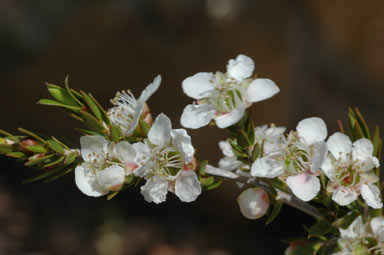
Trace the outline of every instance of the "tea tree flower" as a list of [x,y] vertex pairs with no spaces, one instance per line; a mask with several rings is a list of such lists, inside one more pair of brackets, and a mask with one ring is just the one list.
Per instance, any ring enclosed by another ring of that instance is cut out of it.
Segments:
[[78,188],[86,195],[97,197],[107,194],[111,190],[118,189],[123,183],[125,174],[123,168],[115,165],[106,165],[111,149],[110,144],[103,136],[84,136],[80,138],[81,148],[81,155],[84,161],[81,165],[77,166],[75,170],[75,181]]
[[322,169],[329,179],[327,190],[333,192],[332,199],[340,205],[347,205],[355,201],[360,194],[361,194],[367,204],[373,208],[381,208],[383,205],[380,198],[380,192],[378,188],[374,183],[378,181],[378,177],[374,174],[373,169],[379,167],[379,162],[377,158],[372,156],[373,152],[373,146],[371,141],[365,138],[360,139],[352,143],[349,137],[341,133],[337,132],[330,137],[327,142],[330,153],[322,168]]
[[252,176],[258,177],[273,178],[278,177],[287,183],[288,186],[297,197],[304,201],[308,201],[314,198],[320,190],[320,180],[316,177],[319,173],[319,170],[325,159],[327,154],[327,147],[324,141],[327,135],[327,129],[323,120],[315,117],[302,120],[297,126],[297,131],[291,131],[284,142],[280,142],[276,148],[264,154],[262,158],[257,159],[252,165],[251,172]]
[[144,177],[146,181],[145,185],[141,187],[141,191],[146,201],[151,202],[160,203],[165,201],[168,191],[175,193],[181,201],[186,202],[194,201],[201,192],[201,187],[194,169],[190,169],[190,165],[194,160],[194,149],[191,143],[191,140],[185,129],[172,129],[170,120],[165,114],[160,114],[156,119],[148,134],[148,139],[143,143],[139,143],[136,146],[138,154],[136,158],[140,165],[133,173],[137,176]]
[[127,135],[130,135],[135,129],[137,125],[140,118],[151,124],[152,120],[149,110],[148,105],[147,107],[146,102],[153,93],[159,88],[161,81],[161,76],[159,75],[155,77],[154,81],[145,88],[137,100],[129,90],[120,92],[117,92],[115,98],[111,102],[115,106],[108,111],[108,115],[112,122],[114,124],[120,127],[123,132]]
[[241,193],[241,194],[238,198],[238,202],[240,209],[240,210],[244,217],[248,218],[249,219],[257,219],[265,215],[268,209],[269,205],[269,198],[267,193],[261,188],[249,188]]
[[269,79],[264,79],[258,78],[254,79],[250,78],[254,70],[254,63],[252,59],[244,55],[240,55],[235,59],[228,60],[227,69],[227,73],[216,72],[215,74],[211,73],[201,72],[185,79],[182,84],[184,93],[198,102],[186,106],[181,117],[181,123],[183,127],[196,129],[207,125],[214,119],[218,128],[225,128],[235,124],[240,120],[244,113],[246,108],[250,106],[252,103],[262,101],[272,97],[280,91],[275,83]]

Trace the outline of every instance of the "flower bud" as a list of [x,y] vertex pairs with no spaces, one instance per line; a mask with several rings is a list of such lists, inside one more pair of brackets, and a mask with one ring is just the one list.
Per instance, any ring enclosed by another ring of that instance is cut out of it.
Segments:
[[242,192],[238,198],[238,202],[240,209],[240,210],[244,217],[248,218],[249,219],[257,219],[265,215],[268,209],[269,205],[269,198],[267,193],[261,188],[250,188]]
[[32,154],[30,153],[34,153],[26,148],[28,147],[26,146],[37,145],[41,145],[35,141],[31,139],[26,139],[24,140],[23,140],[19,142],[20,150],[21,151],[25,153]]
[[147,124],[148,123],[151,127],[153,123],[153,120],[151,114],[150,108],[148,107],[147,103],[145,103],[141,114],[140,119],[144,120]]

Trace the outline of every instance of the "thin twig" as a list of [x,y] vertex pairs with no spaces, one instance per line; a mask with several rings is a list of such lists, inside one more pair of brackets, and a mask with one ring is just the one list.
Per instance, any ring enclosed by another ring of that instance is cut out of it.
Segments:
[[[282,202],[299,210],[317,219],[324,219],[324,216],[319,212],[317,208],[308,203],[301,200],[294,196],[283,191],[276,189],[278,195],[277,199],[282,201]],[[270,189],[269,185],[255,178],[250,178],[245,176],[241,176],[232,172],[216,168],[210,165],[207,165],[205,172],[211,175],[222,177],[228,179],[247,184],[252,183],[256,185],[265,189]]]

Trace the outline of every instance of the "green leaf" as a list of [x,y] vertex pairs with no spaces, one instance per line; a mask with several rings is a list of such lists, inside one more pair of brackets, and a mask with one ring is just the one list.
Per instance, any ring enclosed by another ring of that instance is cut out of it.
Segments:
[[63,148],[60,144],[53,140],[47,140],[46,142],[49,148],[54,151],[60,154],[63,154],[64,153],[64,149]]
[[0,134],[1,134],[10,138],[14,141],[17,141],[16,137],[11,134],[10,133],[0,129]]
[[121,131],[120,127],[117,126],[113,124],[110,127],[110,135],[112,140],[116,143],[117,143],[122,139],[123,135],[122,131]]
[[343,229],[347,229],[354,221],[360,214],[359,211],[355,210],[352,210],[348,215],[341,219],[341,221],[339,225],[339,227]]
[[148,135],[148,133],[151,127],[148,123],[143,120],[139,120],[139,125],[144,136],[145,137],[149,136]]
[[372,142],[374,147],[373,156],[375,156],[379,158],[381,156],[379,155],[378,155],[380,143],[381,140],[380,135],[379,126],[377,125],[375,129],[374,133],[372,137]]
[[104,109],[99,103],[93,96],[93,95],[89,93],[89,96],[94,102],[97,106],[100,111],[102,118],[102,119],[108,126],[111,125],[111,122],[108,115]]
[[205,173],[206,167],[208,163],[208,161],[206,160],[202,160],[201,162],[200,160],[199,169],[198,171],[201,176],[205,176]]
[[53,98],[62,103],[69,106],[78,107],[78,104],[76,100],[74,100],[72,96],[68,92],[68,91],[56,85],[54,85],[46,83],[48,91],[49,91]]
[[62,162],[65,158],[65,156],[61,156],[59,157],[55,160],[52,161],[48,163],[41,167],[43,168],[47,168],[52,166],[57,165]]
[[77,128],[74,129],[80,132],[85,135],[100,135],[100,133],[88,130]]
[[363,133],[365,138],[371,139],[370,132],[366,123],[366,122],[357,107],[355,107],[355,109],[356,117],[360,127],[361,127]]
[[44,180],[44,183],[48,183],[56,180],[73,171],[74,169],[74,167],[67,169],[63,171],[59,171],[59,173],[57,174],[53,174]]
[[260,155],[261,157],[261,146],[259,144],[255,144],[255,145],[252,152],[252,162],[256,161],[256,160]]
[[205,190],[210,191],[208,190],[212,190],[219,187],[222,183],[222,180],[216,180],[215,182],[210,185],[206,187],[205,186]]
[[71,152],[65,159],[64,162],[65,165],[69,165],[73,163],[77,158],[78,156],[78,152],[76,151]]
[[26,149],[34,153],[43,154],[47,152],[46,148],[45,148],[41,145],[29,145],[24,147],[26,148]]
[[232,150],[237,158],[247,158],[248,156],[243,150],[241,147],[236,144],[233,140],[230,139],[228,140],[232,148]]
[[309,231],[308,235],[309,239],[311,237],[318,236],[316,237],[322,236],[326,234],[332,230],[332,224],[327,220],[320,220],[320,221],[316,223],[316,224],[309,228],[308,233]]
[[0,144],[0,154],[8,154],[13,152],[13,147],[12,145],[4,144]]
[[45,156],[35,159],[32,159],[25,163],[25,166],[33,166],[41,163],[54,156],[54,154],[49,155]]
[[23,184],[34,182],[39,180],[50,176],[59,172],[65,168],[62,166],[51,170],[43,170],[43,172],[34,176],[23,181]]
[[18,128],[19,132],[20,132],[36,139],[37,140],[38,140],[43,143],[47,142],[44,139],[32,132],[22,128]]
[[80,113],[86,125],[93,131],[100,133],[107,133],[107,131],[106,129],[101,122],[92,115],[87,112],[83,111],[80,112]]
[[280,213],[283,203],[281,200],[277,200],[275,205],[272,211],[268,217],[267,222],[266,220],[266,225],[269,225],[277,216]]
[[[65,86],[68,93],[72,98],[74,100],[75,100],[78,105],[82,106],[83,104],[83,103],[79,101],[77,97],[76,97],[72,91],[69,86],[69,76],[67,75],[65,79]],[[81,98],[81,95],[80,96]]]
[[62,147],[68,150],[69,148],[66,144],[57,139],[56,137],[52,136],[52,139]]
[[8,154],[5,156],[16,158],[18,159],[25,158],[27,155],[22,152],[13,152]]
[[81,109],[82,108],[78,107],[66,105],[60,102],[48,99],[40,99],[38,102],[38,104],[52,106],[62,107],[72,111],[76,113],[79,113]]
[[102,115],[100,110],[96,103],[95,103],[91,97],[84,92],[82,91],[79,92],[82,94],[83,98],[95,116],[99,121],[102,121]]
[[237,144],[243,148],[247,148],[251,145],[252,145],[246,133],[243,129],[241,129],[237,137]]

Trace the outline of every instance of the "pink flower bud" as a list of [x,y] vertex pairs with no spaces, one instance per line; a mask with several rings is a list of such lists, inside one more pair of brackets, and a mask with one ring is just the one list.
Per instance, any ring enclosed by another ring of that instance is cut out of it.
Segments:
[[248,218],[249,219],[257,219],[265,215],[268,209],[269,205],[269,198],[267,193],[261,188],[250,188],[242,192],[238,198],[238,202],[240,209],[240,210],[244,217]]
[[19,142],[20,147],[20,151],[21,151],[28,154],[32,154],[34,153],[26,148],[27,146],[36,145],[41,145],[35,141],[31,139],[25,139],[27,140],[23,140]]

